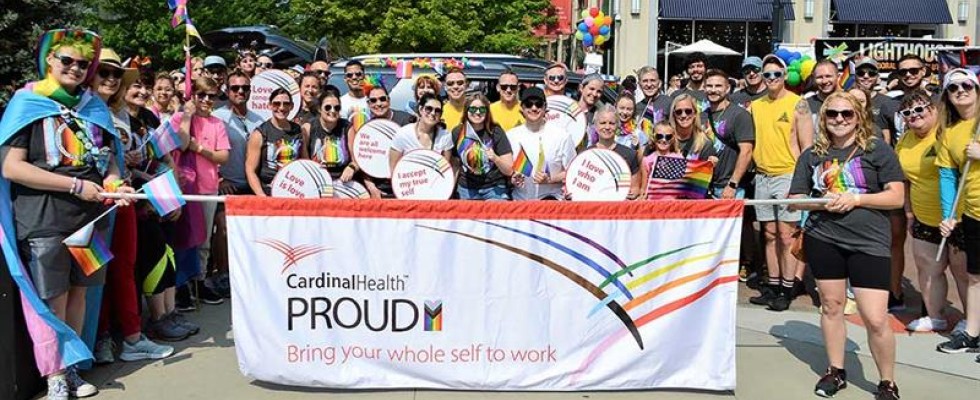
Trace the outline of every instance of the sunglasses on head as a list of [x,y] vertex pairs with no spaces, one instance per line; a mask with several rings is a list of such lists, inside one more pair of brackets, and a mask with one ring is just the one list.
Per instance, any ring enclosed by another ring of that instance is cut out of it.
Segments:
[[124,75],[124,71],[122,69],[108,68],[100,68],[98,71],[98,76],[103,79],[107,79],[111,77],[115,79],[120,79]]
[[386,96],[380,96],[382,97],[371,98],[367,99],[370,104],[374,104],[379,102],[383,103],[388,102],[389,98]]
[[274,108],[288,108],[292,106],[294,104],[290,101],[274,101],[269,104]]
[[668,141],[672,140],[673,136],[673,134],[655,134],[654,137],[656,141]]
[[427,105],[426,105],[422,107],[422,111],[426,113],[427,114],[433,115],[437,115],[442,114],[443,111],[441,107],[435,107]]
[[547,80],[554,83],[558,83],[562,82],[566,79],[565,75],[558,74],[560,75],[549,75],[547,76]]
[[952,93],[956,93],[960,91],[972,91],[978,87],[967,81],[959,83],[952,83],[946,86],[946,91]]
[[228,86],[228,90],[231,92],[250,92],[250,86],[248,85],[231,85],[233,86]]
[[76,59],[72,57],[65,55],[57,54],[53,56],[53,57],[60,61],[61,65],[66,69],[68,69],[73,65],[77,65],[80,70],[87,70],[91,64],[91,61],[83,59]]
[[327,112],[331,111],[336,112],[340,112],[342,108],[341,105],[332,105],[334,106],[328,105],[324,105],[322,108],[323,111]]
[[852,120],[855,116],[855,111],[850,109],[840,110],[830,109],[826,109],[824,113],[828,119],[837,119],[839,116],[844,118],[846,120]]
[[200,92],[195,94],[195,95],[198,100],[207,101],[212,101],[218,98],[218,94],[216,93],[212,93]]
[[680,109],[675,109],[673,113],[674,115],[679,117],[682,116],[694,115],[695,111],[694,109],[688,108],[684,108]]
[[467,109],[470,114],[479,115],[483,115],[487,114],[488,110],[488,107],[484,106],[471,106]]
[[860,69],[856,71],[857,76],[862,77],[877,77],[879,73],[876,69]]
[[529,100],[522,102],[522,107],[530,109],[532,108],[536,108],[541,109],[545,107],[545,101],[536,99],[534,100]]
[[901,76],[910,75],[915,75],[919,74],[922,69],[923,68],[907,68],[905,69],[898,69],[897,68],[896,73]]
[[784,72],[782,71],[769,71],[762,74],[765,79],[769,80],[773,80],[782,78],[784,76]]
[[513,91],[517,90],[519,86],[516,84],[499,84],[501,91]]
[[345,73],[345,77],[348,79],[360,78],[364,76],[364,73],[362,72],[348,72],[350,73]]
[[270,69],[268,68],[273,68],[274,64],[270,62],[266,63],[256,63],[256,67]]
[[919,106],[911,107],[912,108],[904,109],[899,111],[902,116],[906,118],[912,117],[914,115],[920,115],[924,113],[929,106],[923,106]]
[[448,87],[452,87],[461,86],[465,84],[467,82],[464,80],[456,80],[454,81],[447,81],[446,83]]

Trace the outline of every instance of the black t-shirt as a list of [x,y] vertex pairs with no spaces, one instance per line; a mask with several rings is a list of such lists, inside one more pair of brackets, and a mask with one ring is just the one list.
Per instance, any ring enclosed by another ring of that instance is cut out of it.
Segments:
[[750,106],[752,101],[756,100],[765,96],[768,94],[768,89],[764,87],[761,91],[757,93],[752,93],[745,89],[734,93],[729,96],[729,100],[733,103],[738,105],[747,110]]
[[655,99],[647,98],[636,104],[634,115],[634,118],[639,117],[641,115],[652,124],[669,120],[669,114],[672,103],[672,98],[666,95],[658,94]]
[[406,112],[397,110],[392,110],[392,115],[391,120],[400,126],[405,126],[412,123],[416,122],[416,117]]
[[[68,130],[59,130],[66,123],[59,117],[49,117],[34,122],[17,132],[3,148],[0,163],[6,156],[10,147],[27,149],[27,161],[38,168],[61,175],[72,177],[103,185],[104,173],[88,157],[91,153],[84,149],[86,142],[97,148],[107,147],[111,158],[114,147],[114,137],[97,127],[94,138],[81,140],[74,134],[85,135],[85,128],[74,129],[80,124],[73,123]],[[84,226],[105,210],[102,203],[84,201],[69,193],[69,186],[62,191],[47,191],[34,189],[17,183],[11,183],[11,198],[18,240],[45,237],[68,236]],[[44,124],[48,122],[51,136],[55,143],[47,143]],[[48,157],[48,149],[58,156]]]
[[477,162],[478,157],[477,153],[482,151],[481,146],[491,148],[496,155],[501,156],[512,154],[512,149],[504,131],[499,126],[495,126],[490,132],[483,130],[476,132],[482,144],[475,143],[471,140],[465,140],[464,149],[458,147],[460,136],[465,134],[465,125],[460,125],[453,129],[452,133],[453,147],[453,157],[459,159],[462,169],[459,178],[459,186],[469,189],[480,189],[498,186],[505,186],[509,180],[500,171],[494,162],[484,159],[482,165],[469,165]]
[[263,143],[261,148],[258,172],[259,179],[264,186],[269,185],[281,167],[299,158],[302,141],[302,135],[299,125],[290,121],[286,131],[276,128],[271,119],[258,126],[257,131],[262,135]]
[[[842,149],[830,148],[825,156],[814,155],[812,147],[805,150],[798,159],[789,194],[794,195],[802,194],[821,198],[826,192],[872,194],[882,192],[887,183],[904,181],[904,176],[895,152],[881,140],[875,139],[868,144],[873,148],[865,152],[859,148],[848,158],[856,144]],[[859,207],[845,214],[841,214],[824,211],[812,211],[806,223],[807,234],[825,242],[832,243],[848,250],[887,258],[890,254],[891,231],[887,211]]]
[[688,160],[699,160],[704,161],[713,156],[716,156],[716,152],[714,146],[710,140],[706,142],[701,151],[695,154],[692,154],[694,143],[695,142],[693,138],[689,138],[688,140],[678,140],[679,146],[681,150],[681,154]]
[[[725,187],[732,177],[740,150],[739,143],[755,143],[755,133],[754,122],[750,114],[744,109],[731,104],[723,110],[715,112],[708,111],[702,114],[705,125],[714,135],[713,146],[719,160],[714,169],[712,183],[713,187]],[[713,131],[709,121],[713,120]]]
[[[626,162],[629,167],[631,175],[638,174],[640,165],[638,156],[637,151],[621,144],[616,143],[615,147],[611,150],[621,156]],[[591,148],[597,148],[594,144]]]
[[294,122],[300,125],[307,123],[312,123],[318,119],[318,114],[305,109],[301,109],[297,114],[293,121]]
[[[895,121],[895,117],[899,110],[901,102],[880,94],[875,96],[871,99],[872,109],[872,113],[874,118],[873,122],[882,130],[887,129],[891,131],[892,135],[896,132]],[[895,143],[894,139],[892,142]]]
[[[152,146],[143,144],[149,139],[149,134],[159,127],[161,121],[149,110],[144,108],[140,108],[135,117],[130,114],[130,126],[133,137],[129,138],[130,143],[127,147],[128,151],[142,148],[143,162],[137,166],[126,166],[129,168],[139,168],[152,176],[157,170],[160,162],[158,159],[163,155],[152,154]],[[133,187],[138,189],[146,182],[141,179],[134,179],[133,183]]]
[[333,130],[327,131],[322,125],[318,117],[310,122],[310,135],[307,149],[310,159],[323,165],[334,180],[339,179],[345,168],[351,163],[351,154],[349,150],[347,136],[349,129],[349,124],[347,120],[339,119]]

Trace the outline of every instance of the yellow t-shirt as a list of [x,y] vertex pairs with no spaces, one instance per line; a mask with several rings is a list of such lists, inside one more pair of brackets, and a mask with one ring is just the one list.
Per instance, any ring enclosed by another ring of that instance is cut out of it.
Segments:
[[464,108],[462,106],[458,108],[454,106],[451,102],[447,100],[444,104],[443,107],[442,121],[446,124],[446,130],[451,131],[460,124],[463,116]]
[[753,156],[758,171],[766,175],[775,176],[794,173],[796,160],[791,150],[791,136],[796,106],[801,97],[792,93],[788,93],[780,99],[773,100],[766,96],[752,102],[751,109],[756,131],[756,141]]
[[928,226],[938,227],[942,219],[942,211],[940,203],[939,170],[936,164],[937,151],[936,140],[936,129],[932,129],[924,138],[919,138],[914,132],[908,131],[902,136],[895,148],[903,171],[910,184],[910,192],[911,207],[916,219]]
[[960,172],[960,179],[966,179],[961,202],[965,214],[974,219],[980,219],[980,163],[971,163],[970,170],[966,172],[965,177],[962,169],[967,160],[965,149],[969,143],[973,140],[975,119],[971,119],[958,122],[948,129],[943,135],[937,147],[936,165],[945,168],[952,168]]
[[504,105],[502,101],[498,101],[490,104],[490,112],[494,122],[500,126],[505,132],[510,130],[515,127],[524,123],[524,119],[521,113],[521,110],[519,102],[515,102],[514,107],[509,109]]

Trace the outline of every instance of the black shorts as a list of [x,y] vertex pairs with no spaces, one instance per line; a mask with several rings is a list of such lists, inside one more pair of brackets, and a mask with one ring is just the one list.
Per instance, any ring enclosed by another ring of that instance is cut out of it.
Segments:
[[980,222],[964,215],[960,225],[963,232],[965,243],[963,250],[965,251],[967,259],[967,273],[974,275],[980,275]]
[[828,280],[849,279],[851,286],[859,288],[889,290],[891,277],[891,262],[890,257],[875,256],[844,249],[836,245],[819,240],[809,235],[804,234],[803,248],[810,268],[816,280]]
[[[912,228],[912,237],[938,246],[943,238],[938,227],[934,227],[924,224],[917,219],[915,219]],[[950,245],[959,249],[963,249],[965,244],[965,239],[962,228],[958,227],[953,231],[952,235],[947,242]]]
[[136,262],[136,276],[139,293],[148,296],[161,293],[167,289],[175,286],[176,273],[174,259],[174,253],[167,240],[168,230],[172,230],[174,224],[157,221],[155,216],[137,221],[138,252]]

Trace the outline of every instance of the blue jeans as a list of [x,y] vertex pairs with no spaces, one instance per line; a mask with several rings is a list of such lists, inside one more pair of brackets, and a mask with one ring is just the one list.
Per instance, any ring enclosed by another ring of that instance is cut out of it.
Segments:
[[499,185],[481,188],[467,188],[460,186],[457,187],[460,200],[490,200],[503,201],[510,200],[510,196],[507,187],[503,185]]

